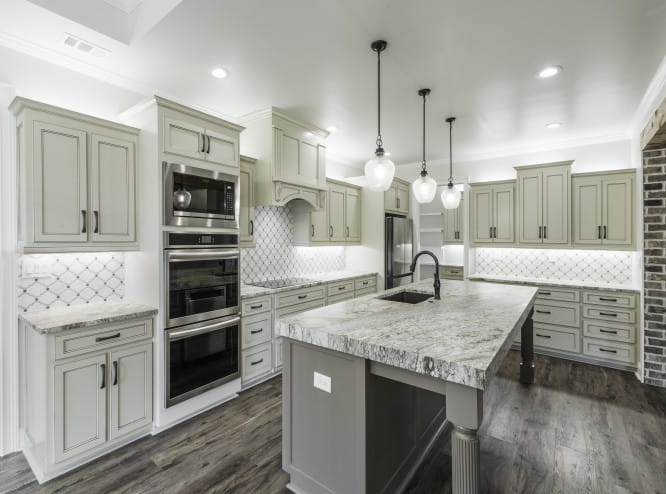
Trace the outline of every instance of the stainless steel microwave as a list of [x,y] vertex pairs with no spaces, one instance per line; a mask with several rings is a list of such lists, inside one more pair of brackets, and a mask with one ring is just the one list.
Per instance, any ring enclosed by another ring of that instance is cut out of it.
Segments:
[[176,163],[163,162],[164,184],[164,225],[239,229],[239,176]]

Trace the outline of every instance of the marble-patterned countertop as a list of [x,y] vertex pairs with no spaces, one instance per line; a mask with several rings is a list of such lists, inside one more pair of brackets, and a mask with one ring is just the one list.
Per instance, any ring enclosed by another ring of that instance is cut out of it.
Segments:
[[25,325],[42,334],[48,334],[94,326],[101,324],[121,321],[134,318],[151,316],[157,313],[157,309],[152,307],[128,301],[113,301],[78,305],[33,312],[20,313],[20,317]]
[[441,301],[430,300],[415,305],[382,300],[377,297],[406,290],[433,293],[432,280],[426,280],[279,319],[277,328],[281,336],[445,380],[484,389],[511,345],[518,329],[527,318],[537,293],[537,288],[525,286],[511,286],[478,282],[441,280]]
[[307,283],[274,289],[258,287],[242,283],[240,288],[241,294],[241,299],[257,297],[257,296],[268,295],[285,291],[319,285],[325,283],[337,281],[342,281],[355,278],[377,275],[377,272],[365,271],[343,271],[337,271],[320,273],[309,275],[299,275],[299,276],[313,281]]
[[484,274],[475,274],[468,277],[470,280],[477,281],[498,282],[512,284],[527,285],[546,286],[561,287],[565,288],[600,289],[611,291],[626,291],[637,292],[641,288],[631,285],[606,284],[586,281],[578,281],[556,280],[503,276]]

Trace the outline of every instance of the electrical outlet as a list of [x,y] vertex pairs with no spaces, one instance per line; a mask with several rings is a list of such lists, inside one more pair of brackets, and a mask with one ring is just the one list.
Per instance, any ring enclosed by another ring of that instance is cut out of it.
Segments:
[[21,274],[22,278],[46,278],[51,277],[50,264],[48,260],[42,259],[38,259],[24,258],[22,265],[22,272]]
[[331,394],[331,377],[319,373],[315,371],[314,374],[314,387]]

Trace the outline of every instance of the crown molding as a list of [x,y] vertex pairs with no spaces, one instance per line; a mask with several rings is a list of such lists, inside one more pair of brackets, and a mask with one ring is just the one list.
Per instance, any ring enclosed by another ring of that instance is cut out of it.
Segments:
[[650,82],[632,119],[631,124],[631,132],[632,136],[639,136],[651,119],[655,110],[666,96],[666,54],[662,59],[656,71],[654,76]]

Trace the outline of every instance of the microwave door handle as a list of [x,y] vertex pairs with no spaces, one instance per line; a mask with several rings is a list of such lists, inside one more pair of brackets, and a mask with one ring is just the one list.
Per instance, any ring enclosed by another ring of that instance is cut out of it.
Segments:
[[220,323],[204,326],[198,328],[167,331],[167,337],[169,341],[175,341],[196,335],[209,333],[217,330],[240,324],[240,317],[236,317],[230,320]]

